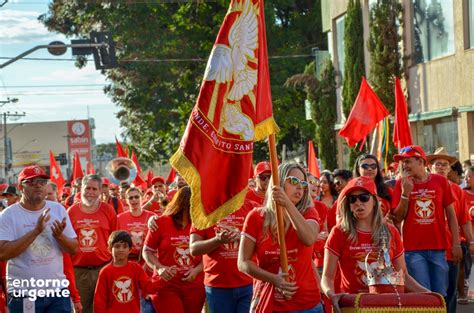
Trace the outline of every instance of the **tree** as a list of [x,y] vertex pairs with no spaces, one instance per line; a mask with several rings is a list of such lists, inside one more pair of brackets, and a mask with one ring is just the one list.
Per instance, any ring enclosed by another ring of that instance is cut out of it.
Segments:
[[[362,10],[360,4],[360,0],[349,0],[346,15],[344,27],[344,51],[345,55],[343,80],[342,99],[342,105],[344,116],[348,117],[357,96],[361,81],[362,76],[365,76],[364,47]],[[349,166],[352,167],[359,152],[359,150],[356,146],[355,148],[350,149],[349,162]]]
[[[51,2],[48,14],[41,15],[40,19],[50,30],[60,32],[69,36],[87,36],[92,31],[113,31],[119,65],[118,69],[103,71],[110,83],[104,90],[121,109],[117,116],[125,130],[125,136],[136,151],[141,161],[150,163],[159,159],[167,159],[177,148],[192,108],[195,103],[208,57],[228,6],[228,1],[220,0],[209,2],[137,2],[129,1],[103,2],[72,0]],[[270,69],[275,117],[282,130],[278,136],[280,145],[284,143],[291,149],[305,141],[314,130],[314,125],[304,120],[303,93],[286,89],[282,86],[286,78],[298,72],[308,62],[310,48],[325,41],[321,30],[320,1],[266,1],[265,17],[266,21],[269,55],[283,57],[270,59]],[[267,149],[265,143],[258,143],[255,147],[255,160],[267,158]],[[78,66],[83,65],[84,59],[79,59]],[[293,57],[306,54],[308,57]]]
[[[402,73],[401,56],[399,44],[401,40],[399,29],[402,24],[401,13],[402,15],[402,6],[398,1],[386,0],[378,0],[374,5],[370,12],[370,32],[369,36],[368,47],[371,57],[369,80],[374,90],[391,114],[393,114],[395,103],[394,90],[395,76],[400,77]],[[389,146],[389,160],[396,150],[391,140],[390,136],[386,136]],[[389,135],[393,131],[393,125],[390,125]]]

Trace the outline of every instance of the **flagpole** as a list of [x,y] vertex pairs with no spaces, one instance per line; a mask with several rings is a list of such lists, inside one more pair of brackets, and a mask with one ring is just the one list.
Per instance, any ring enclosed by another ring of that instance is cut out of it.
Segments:
[[[273,206],[276,210],[277,220],[277,225],[278,235],[280,250],[280,261],[282,273],[288,274],[288,268],[287,251],[286,246],[285,235],[284,220],[283,211],[280,205],[276,205],[276,201],[273,201]],[[278,164],[276,146],[275,141],[275,134],[273,133],[268,138],[270,157],[272,177],[272,181],[274,186],[280,186],[278,171]]]

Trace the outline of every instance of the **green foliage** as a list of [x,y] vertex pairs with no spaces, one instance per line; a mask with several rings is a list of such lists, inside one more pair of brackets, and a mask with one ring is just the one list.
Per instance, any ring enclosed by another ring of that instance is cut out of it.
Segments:
[[[370,67],[369,80],[374,90],[390,113],[394,113],[395,100],[394,91],[395,76],[400,77],[402,73],[401,57],[399,44],[401,40],[399,32],[399,28],[402,24],[402,6],[398,1],[386,0],[378,0],[370,12],[370,32],[368,44],[368,48],[371,55],[371,63]],[[392,157],[395,152],[395,148],[393,144],[390,136],[388,137],[389,145],[389,161]],[[393,125],[390,125],[390,135],[393,130]]]
[[[112,31],[116,46],[119,68],[103,72],[110,84],[104,90],[121,109],[117,116],[125,130],[124,135],[136,151],[141,161],[148,163],[169,158],[178,146],[192,108],[196,101],[207,60],[230,1],[220,0],[209,2],[142,2],[124,1],[108,2],[71,0],[52,2],[48,13],[39,18],[50,30],[72,36],[87,37],[91,31]],[[304,120],[304,93],[283,88],[286,78],[298,72],[310,59],[287,57],[293,55],[308,55],[312,45],[324,49],[325,39],[321,31],[320,1],[286,0],[266,1],[265,14],[269,55],[286,56],[269,60],[275,118],[282,130],[278,136],[279,144],[285,143],[291,149],[305,142],[314,131],[314,125]],[[268,159],[266,143],[256,143],[255,148],[255,160]],[[78,60],[78,66],[84,65],[84,60]]]
[[[362,11],[360,1],[358,0],[349,0],[346,15],[344,30],[344,46],[345,56],[343,82],[342,97],[342,106],[343,112],[346,118],[348,117],[357,96],[360,86],[362,76],[365,76],[364,47]],[[350,149],[349,160],[349,166],[352,167],[359,153],[359,149],[357,147]]]

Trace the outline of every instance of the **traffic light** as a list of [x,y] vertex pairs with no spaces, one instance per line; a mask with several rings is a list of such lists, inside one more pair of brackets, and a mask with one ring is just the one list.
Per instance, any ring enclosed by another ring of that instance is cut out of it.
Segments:
[[72,47],[72,56],[84,56],[88,55],[93,54],[96,69],[109,69],[114,68],[118,66],[115,53],[115,43],[113,40],[111,32],[90,32],[90,39],[85,39],[71,40],[71,44],[106,44],[99,47]]

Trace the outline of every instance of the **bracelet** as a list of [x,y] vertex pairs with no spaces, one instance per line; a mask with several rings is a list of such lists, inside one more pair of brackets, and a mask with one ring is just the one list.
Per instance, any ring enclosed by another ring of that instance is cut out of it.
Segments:
[[401,199],[408,200],[409,200],[409,197],[405,196],[402,194],[401,197]]

